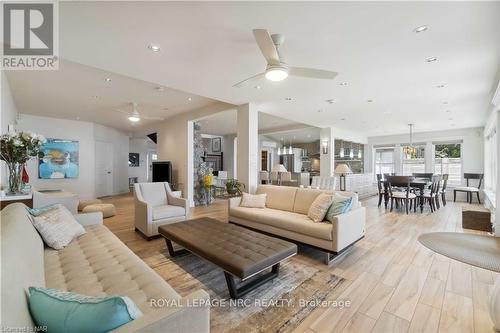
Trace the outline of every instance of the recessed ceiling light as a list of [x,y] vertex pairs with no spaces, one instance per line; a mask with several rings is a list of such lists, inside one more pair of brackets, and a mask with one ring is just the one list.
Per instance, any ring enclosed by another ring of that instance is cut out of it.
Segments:
[[450,110],[446,110],[446,113],[450,113],[451,111]]
[[428,30],[428,26],[426,25],[422,25],[424,26],[420,26],[414,29],[414,32],[417,33],[423,32],[427,30]]
[[285,99],[286,101],[290,101],[293,99],[290,97],[286,97]]
[[440,85],[435,86],[438,88],[443,88],[446,86],[444,84],[440,84]]
[[344,121],[346,120],[346,118],[342,118],[339,120]]
[[154,52],[159,52],[161,50],[160,46],[159,46],[155,44],[149,44],[148,46],[148,50],[149,49]]
[[187,100],[189,101],[187,102],[189,102],[193,101],[192,100],[191,96],[190,98],[189,96]]
[[320,109],[316,111],[319,113],[321,113],[323,111]]
[[92,98],[97,99],[99,97],[97,95],[93,95]]
[[427,58],[426,61],[426,62],[430,63],[435,62],[439,59],[436,57],[429,57],[431,58]]
[[111,82],[112,80],[112,79],[108,77],[106,78],[105,79],[106,82]]
[[449,104],[448,101],[444,101],[441,103],[445,105]]
[[374,101],[372,99],[368,99],[367,101],[368,103],[372,103]]
[[339,85],[343,86],[347,86],[348,84],[348,82],[340,82]]
[[261,86],[257,85],[253,87],[256,89],[261,89]]
[[448,118],[449,121],[450,119],[450,121],[454,119],[452,118]]
[[165,91],[165,88],[162,86],[159,86],[155,87],[155,90],[159,92],[161,92]]
[[140,121],[140,117],[139,116],[135,114],[132,114],[128,116],[128,120],[134,123],[135,122],[136,122]]
[[325,101],[328,102],[326,103],[332,104],[336,103],[336,100],[334,99],[329,99]]

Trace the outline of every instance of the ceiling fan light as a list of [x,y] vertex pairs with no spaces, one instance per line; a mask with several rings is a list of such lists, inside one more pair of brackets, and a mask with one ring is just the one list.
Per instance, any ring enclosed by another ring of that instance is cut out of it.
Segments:
[[135,115],[130,115],[129,117],[128,115],[128,120],[132,122],[136,122],[140,121],[140,117]]
[[284,68],[271,68],[267,70],[265,74],[266,79],[276,82],[281,81],[287,78],[288,76],[288,71]]

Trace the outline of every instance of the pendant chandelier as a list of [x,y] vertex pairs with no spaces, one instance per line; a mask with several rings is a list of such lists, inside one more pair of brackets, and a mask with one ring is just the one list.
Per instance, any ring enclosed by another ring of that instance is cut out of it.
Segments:
[[408,146],[403,147],[403,153],[410,157],[416,155],[416,149],[413,145],[413,124],[408,124],[408,125],[410,129],[410,142]]

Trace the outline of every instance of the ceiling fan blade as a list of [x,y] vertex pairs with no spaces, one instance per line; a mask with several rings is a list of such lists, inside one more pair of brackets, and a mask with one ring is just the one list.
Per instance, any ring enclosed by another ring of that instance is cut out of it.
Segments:
[[317,69],[298,67],[290,67],[289,70],[289,74],[291,75],[303,77],[322,79],[333,79],[339,74],[336,72],[330,71]]
[[129,115],[130,113],[130,112],[119,109],[112,109],[113,111],[120,112],[120,113]]
[[277,50],[271,37],[269,33],[266,29],[253,29],[253,33],[257,43],[263,55],[267,61],[271,65],[278,65],[280,62],[280,58]]
[[245,84],[249,83],[258,79],[264,76],[266,74],[264,73],[260,73],[251,77],[241,81],[233,85],[233,87],[240,87],[245,86]]
[[141,118],[147,120],[164,120],[164,118],[160,117],[156,117],[142,116],[141,114]]

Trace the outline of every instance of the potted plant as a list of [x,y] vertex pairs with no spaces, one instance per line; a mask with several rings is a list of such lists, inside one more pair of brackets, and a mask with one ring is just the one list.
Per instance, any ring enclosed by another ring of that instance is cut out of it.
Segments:
[[241,195],[242,193],[242,189],[245,188],[245,185],[237,180],[238,179],[228,179],[226,183],[226,191],[227,191],[229,195]]
[[13,194],[21,192],[23,166],[27,161],[33,157],[39,156],[41,145],[47,141],[43,136],[29,132],[21,132],[17,133],[11,132],[11,133],[0,135],[0,160],[6,161],[9,173],[9,193]]

